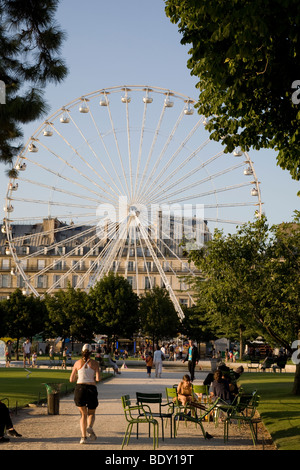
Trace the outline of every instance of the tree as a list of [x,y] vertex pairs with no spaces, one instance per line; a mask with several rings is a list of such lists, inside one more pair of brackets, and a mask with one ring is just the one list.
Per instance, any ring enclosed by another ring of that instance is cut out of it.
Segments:
[[[226,152],[231,152],[238,146],[243,150],[269,148],[278,151],[277,161],[282,169],[287,169],[295,180],[300,180],[300,131],[299,127],[300,109],[298,105],[298,91],[300,63],[300,37],[298,33],[300,25],[300,5],[298,0],[254,0],[250,1],[234,0],[166,0],[166,14],[173,23],[177,24],[182,37],[181,44],[190,45],[188,65],[192,75],[200,78],[197,84],[200,94],[197,105],[199,113],[211,118],[206,127],[209,131],[211,139],[218,141],[222,140]],[[291,98],[296,93],[296,100]]]
[[84,342],[90,341],[93,339],[96,326],[96,321],[90,309],[88,294],[84,291],[74,288],[69,285],[65,291],[61,289],[52,295],[46,294],[45,301],[49,317],[49,321],[47,327],[49,334],[62,337],[63,345],[66,338],[70,337],[73,339]]
[[91,289],[89,293],[89,297],[91,301],[91,308],[97,318],[99,332],[106,335],[110,338],[116,339],[117,337],[130,338],[133,334],[139,330],[138,297],[133,291],[129,282],[123,277],[110,273],[95,284]]
[[158,342],[158,339],[167,338],[173,338],[177,333],[179,329],[179,321],[177,313],[171,300],[168,291],[163,288],[156,287],[146,292],[140,299],[141,331],[143,335],[149,335],[153,340],[153,344]]
[[25,296],[20,289],[16,289],[10,296],[9,298],[3,301],[6,323],[6,334],[17,339],[17,358],[18,356],[18,350],[19,340],[24,337],[31,337],[39,333],[44,330],[44,326],[47,319],[47,313],[44,302],[42,299],[33,295]]
[[[243,327],[245,334],[254,331],[261,334],[272,343],[284,347],[288,352],[293,353],[292,344],[295,340],[300,339],[300,315],[299,311],[300,299],[300,271],[299,267],[300,253],[300,229],[299,218],[291,223],[285,223],[269,227],[265,217],[261,220],[246,224],[239,229],[236,234],[224,236],[222,232],[217,231],[213,239],[203,248],[199,252],[194,251],[190,253],[190,257],[201,271],[205,280],[198,280],[195,286],[202,303],[205,302],[209,314],[225,329]],[[294,393],[300,394],[299,365],[297,365],[294,387]]]
[[20,126],[41,117],[46,111],[47,107],[43,99],[43,91],[46,84],[51,82],[58,83],[64,79],[67,73],[67,67],[59,56],[59,52],[65,36],[55,23],[54,18],[58,6],[59,0],[0,0],[0,40],[1,44],[0,59],[0,79],[5,85],[5,104],[0,104],[0,161],[10,163],[20,150],[23,134]]
[[184,318],[182,321],[182,325],[180,325],[180,332],[184,335],[191,339],[196,340],[197,343],[210,341],[213,337],[217,335],[218,329],[212,324],[210,315],[209,315],[206,310],[205,304],[201,302],[201,300],[199,297],[197,305],[189,308],[184,308]]

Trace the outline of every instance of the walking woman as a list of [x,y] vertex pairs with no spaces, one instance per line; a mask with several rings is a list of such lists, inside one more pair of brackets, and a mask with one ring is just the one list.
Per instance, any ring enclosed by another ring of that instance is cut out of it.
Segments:
[[80,422],[81,434],[80,444],[85,444],[87,441],[87,434],[91,440],[96,440],[96,436],[93,430],[93,426],[95,421],[95,412],[98,405],[98,393],[96,383],[100,381],[100,371],[98,362],[90,358],[92,351],[90,344],[85,344],[82,349],[82,358],[75,362],[70,377],[70,382],[77,382],[74,394],[74,400],[76,405],[79,409],[81,414]]

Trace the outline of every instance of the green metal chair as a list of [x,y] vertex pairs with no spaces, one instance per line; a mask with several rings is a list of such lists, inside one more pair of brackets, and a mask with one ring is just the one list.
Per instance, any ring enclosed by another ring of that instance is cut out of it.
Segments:
[[[172,425],[173,409],[170,413],[169,407],[169,403],[162,404],[162,393],[148,393],[136,392],[137,405],[141,405],[143,406],[146,404],[151,410],[151,416],[154,418],[160,418],[162,426],[162,440],[164,440],[164,419],[170,420],[170,436],[172,439]],[[163,409],[164,407],[168,407],[165,412]],[[155,406],[155,412],[153,406]]]
[[220,400],[216,409],[215,408],[214,417],[215,427],[219,426],[218,425],[220,413],[221,411],[224,416],[224,413],[226,418],[230,416],[233,413],[237,413],[242,414],[246,411],[248,406],[251,402],[257,392],[256,390],[251,393],[246,393],[243,388],[240,388],[239,393],[235,397],[233,401],[229,404],[223,401],[224,400]]
[[209,386],[207,385],[198,385],[192,384],[192,388],[194,393],[199,394],[208,395],[209,393]]
[[145,423],[149,425],[149,437],[150,435],[150,426],[153,425],[153,449],[155,450],[158,446],[158,421],[152,417],[150,408],[146,411],[142,405],[131,405],[130,395],[125,395],[121,397],[124,412],[126,420],[128,423],[126,431],[123,440],[121,449],[123,449],[127,438],[127,444],[128,446],[131,435],[132,429],[135,423],[137,427],[137,440],[138,438],[138,428],[139,424]]
[[255,413],[259,404],[260,398],[255,390],[250,396],[248,403],[246,397],[246,396],[241,395],[239,402],[229,411],[227,416],[224,422],[224,442],[228,442],[229,432],[229,428],[230,424],[234,421],[239,425],[244,423],[249,425],[253,444],[255,447],[257,440],[257,433],[254,426],[255,422]]
[[186,422],[190,421],[200,426],[203,435],[205,439],[211,438],[213,436],[211,436],[206,432],[205,431],[202,423],[205,421],[206,417],[210,415],[216,407],[219,401],[219,397],[214,402],[213,404],[209,404],[204,412],[200,416],[196,415],[195,416],[191,414],[191,415],[183,412],[179,412],[175,414],[174,419],[174,437],[176,437],[179,425],[180,420],[184,420]]

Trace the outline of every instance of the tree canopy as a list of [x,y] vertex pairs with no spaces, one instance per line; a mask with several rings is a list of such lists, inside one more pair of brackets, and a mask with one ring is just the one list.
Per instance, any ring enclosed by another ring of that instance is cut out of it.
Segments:
[[66,36],[55,22],[55,14],[60,0],[0,0],[0,79],[5,85],[5,104],[0,104],[0,161],[10,163],[20,150],[23,136],[22,125],[40,118],[48,109],[43,97],[45,85],[49,83],[59,83],[64,79],[67,73],[67,68],[64,62],[60,57],[60,49]]
[[173,338],[177,333],[179,329],[179,321],[177,313],[167,290],[156,286],[152,289],[148,291],[141,297],[140,302],[141,330],[142,334],[150,336],[154,341],[163,338]]
[[254,332],[262,334],[271,344],[284,347],[288,352],[293,353],[292,345],[295,340],[300,339],[300,314],[299,310],[300,300],[300,227],[299,220],[269,227],[265,217],[252,223],[245,224],[234,234],[225,235],[217,230],[213,239],[199,251],[191,251],[190,257],[202,272],[203,277],[196,280],[195,286],[198,296],[198,302],[201,308],[205,304],[208,317],[224,331],[232,335],[240,330],[247,339]]
[[192,75],[200,79],[197,85],[200,93],[197,105],[199,113],[210,118],[206,127],[210,133],[211,140],[222,141],[226,152],[232,152],[237,146],[243,150],[267,148],[277,151],[277,161],[282,169],[287,169],[295,180],[300,180],[300,131],[299,126],[300,110],[297,100],[292,100],[292,95],[296,92],[292,88],[299,77],[300,63],[300,38],[299,34],[300,20],[300,4],[298,0],[207,0],[165,0],[165,10],[172,23],[176,23],[182,36],[181,43],[190,45],[188,65]]
[[105,276],[90,289],[89,296],[91,303],[91,310],[97,319],[98,325],[98,331],[110,337],[131,337],[133,333],[138,331],[139,327],[139,318],[138,311],[139,305],[138,296],[134,293],[130,284],[124,277],[110,273]]

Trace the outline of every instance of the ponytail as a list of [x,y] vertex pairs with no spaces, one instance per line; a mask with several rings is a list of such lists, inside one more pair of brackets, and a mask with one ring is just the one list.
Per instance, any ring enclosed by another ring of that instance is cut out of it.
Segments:
[[82,353],[82,359],[83,359],[85,363],[89,360],[91,353],[90,351],[86,350],[85,349]]

